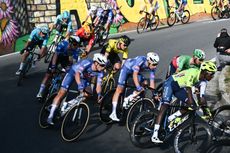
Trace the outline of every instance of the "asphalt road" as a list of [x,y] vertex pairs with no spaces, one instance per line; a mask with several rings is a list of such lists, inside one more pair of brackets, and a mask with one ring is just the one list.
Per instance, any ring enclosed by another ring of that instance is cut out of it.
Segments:
[[[86,132],[82,135],[78,141],[71,143],[64,142],[61,138],[59,128],[45,130],[40,128],[38,122],[38,117],[39,111],[42,105],[36,101],[35,97],[47,66],[43,63],[38,63],[36,68],[32,70],[28,77],[25,80],[22,87],[16,87],[17,78],[15,73],[19,65],[19,54],[4,57],[0,57],[0,95],[1,99],[0,116],[0,153],[73,153],[75,152],[90,153],[98,152],[103,153],[132,153],[148,153],[152,152],[159,153],[172,153],[172,147],[168,144],[148,149],[142,149],[134,147],[130,142],[129,135],[125,127],[116,124],[109,126],[104,125],[98,118],[97,108],[93,103],[91,109],[91,116],[89,125]],[[224,20],[220,21],[205,21],[187,24],[188,25],[179,25],[169,28],[162,28],[154,32],[147,32],[139,35],[135,32],[125,33],[132,38],[132,42],[130,46],[130,57],[134,57],[138,55],[144,55],[149,51],[154,51],[158,53],[160,57],[160,63],[157,70],[156,77],[158,83],[164,79],[167,67],[172,57],[179,54],[186,54],[191,55],[193,50],[196,48],[200,48],[205,50],[207,55],[207,59],[212,59],[215,55],[215,50],[213,47],[214,40],[222,27],[226,27],[230,31],[229,25],[230,21],[228,20]]]

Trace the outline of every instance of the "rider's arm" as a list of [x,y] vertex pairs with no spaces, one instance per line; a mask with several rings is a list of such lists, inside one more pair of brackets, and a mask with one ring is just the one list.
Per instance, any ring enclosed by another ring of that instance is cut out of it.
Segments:
[[137,91],[141,91],[143,89],[140,85],[138,78],[138,74],[139,72],[138,71],[134,71],[133,74],[133,80],[136,87]]
[[68,24],[67,31],[65,37],[65,38],[69,38],[70,35],[72,31],[72,21],[69,21]]
[[186,87],[187,94],[188,100],[188,102],[190,105],[193,104],[192,92],[191,87]]
[[78,86],[78,90],[81,91],[83,91],[83,84],[81,82],[80,76],[80,72],[76,72],[75,75],[75,80]]
[[102,89],[101,86],[102,82],[103,74],[102,72],[98,74],[97,81],[96,91],[99,97],[100,95],[101,97],[101,93]]
[[153,71],[151,71],[150,74],[150,87],[153,89],[155,89],[155,78],[154,80],[155,76],[155,75]]
[[92,35],[87,46],[86,47],[86,52],[89,53],[93,45],[95,38],[95,36],[93,32]]

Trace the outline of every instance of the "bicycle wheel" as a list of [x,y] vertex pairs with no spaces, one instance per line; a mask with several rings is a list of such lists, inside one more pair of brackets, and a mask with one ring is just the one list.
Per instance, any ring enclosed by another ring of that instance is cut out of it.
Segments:
[[29,55],[26,60],[25,65],[23,67],[18,79],[17,86],[23,85],[22,84],[23,78],[25,77],[27,72],[28,72],[31,67],[33,58],[33,55],[29,54]]
[[104,45],[106,42],[108,37],[108,33],[106,33],[106,29],[103,27],[101,27],[99,33],[99,38],[98,42],[100,47]]
[[116,89],[111,89],[113,90],[108,91],[104,96],[100,104],[100,118],[102,122],[107,123],[107,124],[112,122],[112,121],[109,117],[110,113],[111,115],[112,109],[112,99]]
[[169,26],[173,26],[175,24],[177,17],[176,19],[176,14],[174,12],[170,12],[170,13],[167,19],[167,23]]
[[137,33],[139,34],[145,31],[146,29],[146,23],[147,25],[145,17],[144,17],[140,19],[137,25]]
[[175,136],[174,139],[174,149],[175,153],[184,153],[199,152],[203,152],[207,150],[211,143],[212,139],[212,133],[207,123],[203,122],[195,122],[192,124],[187,124],[187,125],[182,127],[177,131]]
[[115,88],[115,79],[114,78],[110,78],[110,79],[106,81],[102,87],[102,93],[103,95],[108,91],[114,88]]
[[154,127],[155,119],[157,116],[157,111],[155,110],[151,111],[153,112],[146,111],[139,114],[135,120],[131,129],[130,134],[131,142],[136,146],[142,148],[148,148],[154,146],[154,145],[151,141],[151,135],[152,137]]
[[90,111],[88,105],[85,103],[83,102],[78,105],[76,105],[68,111],[63,120],[61,127],[61,135],[63,139],[64,140],[68,142],[74,141],[75,140],[79,138],[85,129],[88,123],[89,119]]
[[56,92],[55,94],[51,95],[49,99],[44,103],[40,111],[39,116],[39,124],[41,128],[48,128],[49,126],[48,122],[47,124],[47,119],[49,115],[51,107],[51,105],[53,101],[53,100],[57,94]]
[[216,138],[220,139],[225,138],[229,138],[230,136],[230,105],[226,105],[219,107],[215,112],[215,113],[211,122],[210,122],[212,126],[214,134],[215,134]]
[[182,17],[181,22],[184,24],[188,23],[190,19],[190,12],[188,10],[184,10]]
[[214,6],[215,7],[212,7],[211,11],[211,15],[213,19],[214,20],[218,19],[219,17],[220,19],[221,13],[218,7]]
[[136,118],[141,112],[146,111],[152,111],[155,106],[154,102],[148,98],[141,98],[141,99],[134,103],[129,110],[127,115],[126,122],[126,127],[129,132],[130,132],[131,127]]
[[44,63],[49,63],[53,54],[56,47],[55,42],[51,42],[53,43],[49,46],[48,51],[44,59]]
[[[156,19],[152,21],[150,25],[150,28],[152,31],[157,29],[158,26],[160,22],[159,16],[157,15],[156,15],[152,17]],[[154,22],[153,23],[153,21],[154,21]]]

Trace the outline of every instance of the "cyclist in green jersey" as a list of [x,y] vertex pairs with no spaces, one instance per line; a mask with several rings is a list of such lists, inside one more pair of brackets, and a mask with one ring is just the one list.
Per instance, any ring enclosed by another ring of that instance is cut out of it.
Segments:
[[176,73],[180,72],[180,71],[188,69],[188,68],[197,67],[199,68],[202,62],[205,58],[205,52],[203,50],[199,49],[195,49],[193,52],[193,56],[192,57],[187,55],[182,55],[173,57],[173,58],[170,64],[167,72],[166,77],[167,78],[173,74]]
[[[154,132],[151,138],[152,142],[157,143],[163,143],[163,141],[158,138],[158,131],[160,127],[161,122],[166,111],[172,99],[173,95],[179,99],[181,101],[189,103],[187,104],[192,104],[193,100],[192,95],[192,89],[191,91],[192,86],[193,86],[200,81],[204,81],[205,80],[210,81],[214,75],[217,70],[216,65],[212,62],[208,61],[210,62],[205,62],[201,65],[200,69],[196,68],[190,68],[186,70],[180,72],[169,77],[164,83],[163,88],[163,92],[160,110],[155,123],[154,128]],[[179,117],[182,114],[178,114]]]

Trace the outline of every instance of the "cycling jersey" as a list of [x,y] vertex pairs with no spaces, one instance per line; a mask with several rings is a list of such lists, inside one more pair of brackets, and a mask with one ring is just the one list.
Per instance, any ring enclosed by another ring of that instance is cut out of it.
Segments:
[[177,82],[180,88],[188,87],[192,87],[194,85],[199,81],[200,71],[200,69],[196,68],[191,68],[180,72],[177,74],[172,75],[172,76],[174,80],[175,81]]
[[121,50],[117,48],[117,43],[120,41],[115,39],[110,39],[108,42],[107,46],[106,47],[105,52],[110,53],[108,54],[113,53],[117,53],[115,54],[122,53],[123,55],[123,59],[127,59],[128,57],[128,48],[124,49],[126,50]]
[[80,42],[84,42],[82,43],[88,42],[88,44],[91,48],[92,47],[95,39],[95,35],[93,32],[89,38],[88,39],[85,35],[85,31],[83,27],[81,27],[81,28],[77,30],[76,35],[77,36],[80,38]]
[[61,33],[63,29],[63,28],[67,28],[67,32],[72,32],[73,31],[72,26],[72,22],[70,18],[69,17],[66,23],[63,21],[63,17],[60,13],[60,16],[59,14],[54,22],[55,26],[56,24],[57,33]]
[[139,73],[144,71],[145,70],[149,70],[150,72],[150,80],[154,80],[155,76],[155,68],[154,70],[150,70],[147,64],[147,58],[144,56],[138,56],[135,58],[129,59],[125,62],[123,67],[122,68],[119,76],[118,83],[120,86],[124,86],[126,82],[126,81],[128,78],[128,76],[134,72],[138,72]]
[[72,83],[75,78],[75,75],[78,71],[80,73],[81,83],[81,85],[78,85],[78,88],[79,90],[83,88],[83,89],[88,86],[92,77],[97,76],[97,84],[101,85],[103,76],[103,72],[96,72],[92,70],[92,68],[93,60],[89,59],[84,59],[86,60],[82,60],[77,63],[73,65],[72,66],[69,71],[66,75],[64,79],[63,78],[62,87],[63,88],[67,90]]
[[39,45],[40,48],[42,44],[42,47],[46,47],[48,42],[48,35],[44,36],[46,37],[41,37],[39,33],[41,32],[41,30],[38,26],[38,28],[35,28],[31,33],[29,37],[28,41],[32,41],[33,47],[36,47],[34,46]]
[[191,67],[190,61],[192,57],[187,55],[179,55],[181,56],[177,56],[173,58],[172,63],[173,65],[177,70],[178,68],[180,72],[181,71],[187,69]]

